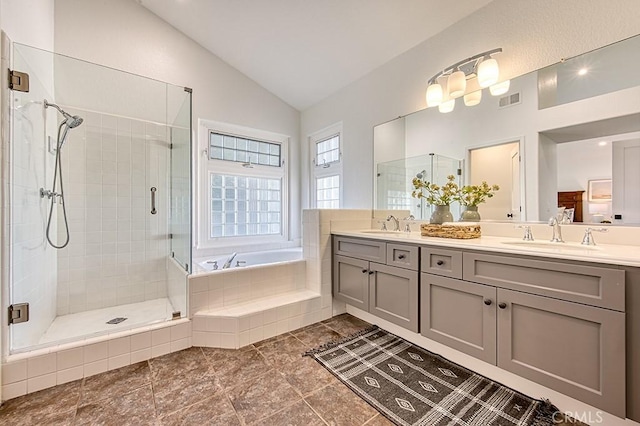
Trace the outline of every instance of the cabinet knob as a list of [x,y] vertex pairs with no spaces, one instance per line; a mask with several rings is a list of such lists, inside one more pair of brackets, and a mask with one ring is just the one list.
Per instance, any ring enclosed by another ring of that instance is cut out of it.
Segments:
[[398,254],[398,259],[404,259],[406,256],[403,254],[399,255]]
[[506,303],[502,302],[498,305],[500,309],[506,309],[507,305]]
[[439,266],[441,266],[445,263],[444,262],[443,260],[439,260],[435,263]]
[[366,269],[362,269],[362,273],[366,273],[369,271]]
[[370,275],[374,274],[374,271],[370,270],[367,272],[369,272],[369,276]]
[[492,304],[492,300],[490,299],[485,299],[484,302],[485,305],[490,306]]

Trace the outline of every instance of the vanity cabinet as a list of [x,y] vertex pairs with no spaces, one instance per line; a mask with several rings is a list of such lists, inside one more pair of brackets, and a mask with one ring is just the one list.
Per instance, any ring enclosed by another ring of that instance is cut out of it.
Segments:
[[333,276],[333,297],[414,332],[418,332],[418,287],[418,247],[409,245],[380,242],[371,240],[340,237],[334,237]]
[[[430,262],[421,265],[421,334],[443,344],[617,415],[625,416],[625,323],[624,270],[574,262],[551,261],[491,254],[458,251],[459,257],[450,253],[452,259],[459,259],[462,279],[435,274]],[[422,259],[431,258],[430,247],[422,247]],[[455,270],[459,265],[452,264],[450,269]]]

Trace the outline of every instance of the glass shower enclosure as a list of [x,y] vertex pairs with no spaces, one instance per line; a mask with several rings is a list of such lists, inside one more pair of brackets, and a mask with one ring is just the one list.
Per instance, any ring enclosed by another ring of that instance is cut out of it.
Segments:
[[[456,176],[456,182],[459,186],[462,181],[462,160],[452,158],[432,153],[423,155],[385,162],[378,163],[376,167],[376,208],[380,210],[408,210],[417,219],[429,219],[434,207],[426,203],[424,199],[413,198],[411,194],[413,190],[412,179],[417,176],[424,180],[441,186],[447,182],[447,176],[452,175]],[[453,203],[450,208],[454,218],[458,218],[460,214],[460,207],[458,203]]]
[[14,353],[129,329],[186,316],[186,282],[170,279],[169,268],[178,268],[186,272],[191,271],[191,90],[181,87],[19,44],[14,44],[12,69],[30,74],[29,92],[10,91],[11,135],[6,157],[5,232],[4,263],[7,267],[9,303],[14,306],[29,305],[29,320],[10,325],[10,351]]

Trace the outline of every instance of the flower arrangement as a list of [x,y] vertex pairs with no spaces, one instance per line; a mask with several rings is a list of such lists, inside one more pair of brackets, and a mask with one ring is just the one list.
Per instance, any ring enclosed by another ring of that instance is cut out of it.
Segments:
[[495,192],[501,188],[497,185],[488,185],[486,181],[484,181],[479,185],[468,185],[462,187],[457,195],[456,200],[459,201],[462,206],[477,206],[481,203],[485,202],[487,198],[492,198]]
[[420,178],[414,177],[412,182],[415,189],[412,192],[412,197],[417,198],[425,198],[428,203],[432,205],[450,205],[452,201],[456,201],[460,190],[459,186],[455,182],[455,176],[451,175],[447,176],[447,183],[441,186],[433,183],[427,182]]
[[455,183],[455,176],[449,175],[445,184],[441,186],[433,183],[427,182],[418,177],[414,177],[412,182],[414,189],[412,192],[412,197],[417,198],[425,198],[428,203],[432,205],[450,205],[453,201],[457,201],[464,206],[476,206],[486,201],[487,198],[492,198],[495,192],[500,189],[498,185],[490,185],[484,181],[479,185],[468,185],[460,187]]

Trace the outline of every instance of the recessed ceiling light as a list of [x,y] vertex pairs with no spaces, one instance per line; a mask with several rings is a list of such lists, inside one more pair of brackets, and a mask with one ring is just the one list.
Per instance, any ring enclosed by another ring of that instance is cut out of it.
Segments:
[[606,141],[601,141],[597,143],[599,144],[597,145],[601,146],[605,146],[609,143]]
[[588,70],[587,68],[582,68],[578,71],[578,75],[582,76],[587,74]]

